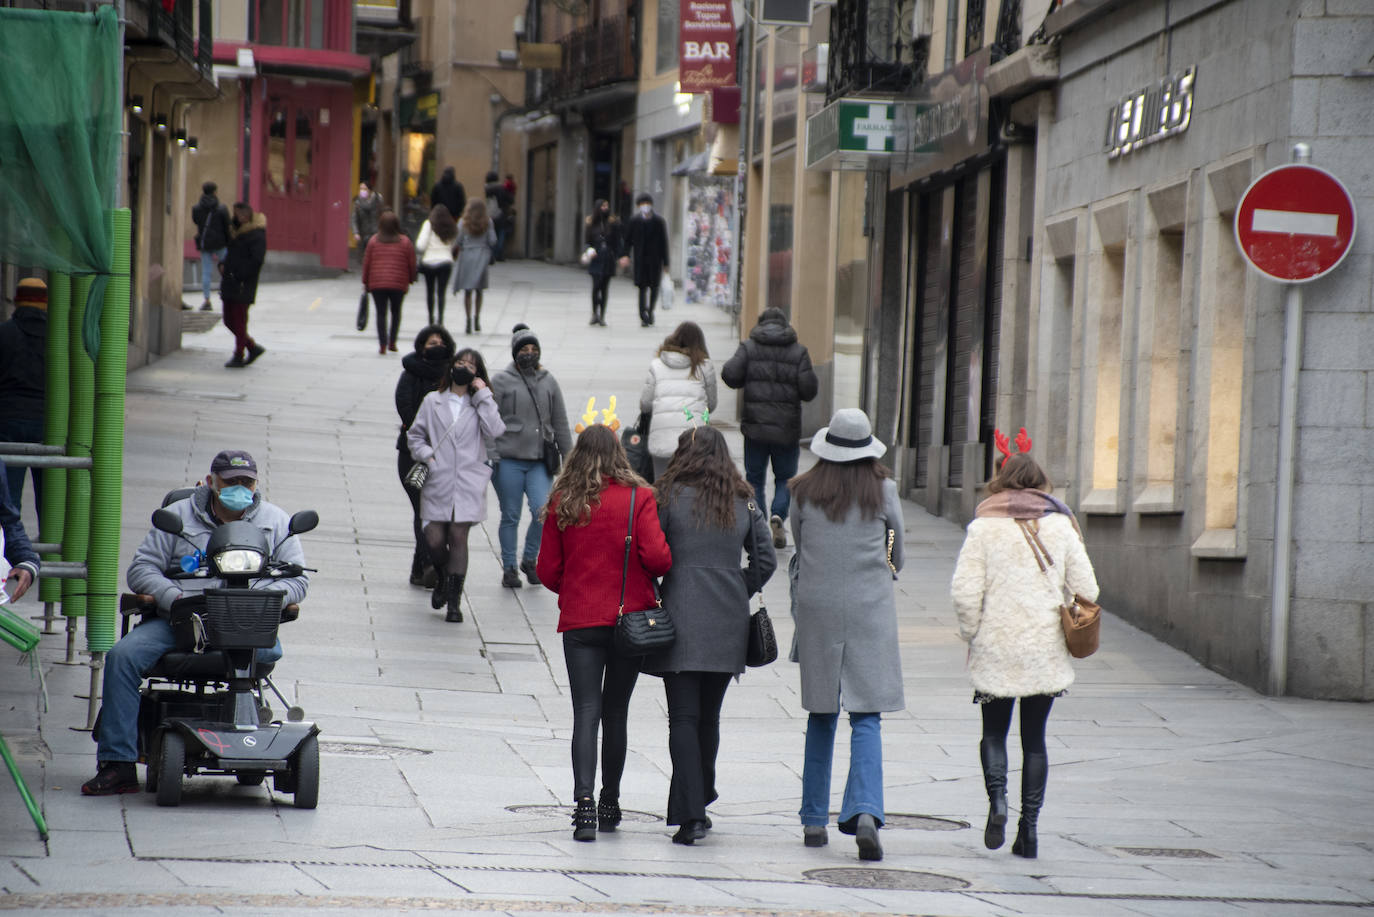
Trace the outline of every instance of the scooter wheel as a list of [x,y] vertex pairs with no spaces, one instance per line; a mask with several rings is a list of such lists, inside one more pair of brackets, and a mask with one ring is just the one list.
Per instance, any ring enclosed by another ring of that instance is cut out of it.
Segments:
[[162,737],[156,802],[159,806],[172,807],[179,805],[182,791],[182,780],[185,769],[186,756],[185,741],[181,734],[173,730],[167,730]]
[[295,780],[294,803],[295,807],[305,809],[315,809],[318,802],[319,780],[319,752],[317,736],[311,735],[301,744],[296,753],[293,766]]

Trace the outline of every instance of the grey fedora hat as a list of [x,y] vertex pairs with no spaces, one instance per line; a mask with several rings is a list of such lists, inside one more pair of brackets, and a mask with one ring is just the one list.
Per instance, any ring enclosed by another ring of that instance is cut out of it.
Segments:
[[853,408],[846,408],[835,411],[829,426],[816,431],[809,448],[819,458],[840,463],[880,457],[885,453],[887,447],[873,436],[869,419],[863,411]]

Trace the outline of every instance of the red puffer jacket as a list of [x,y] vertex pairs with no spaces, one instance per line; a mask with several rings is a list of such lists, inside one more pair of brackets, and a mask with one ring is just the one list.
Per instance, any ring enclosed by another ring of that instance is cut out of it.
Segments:
[[[619,605],[625,554],[625,539],[629,525],[631,488],[609,481],[587,525],[575,525],[561,531],[553,514],[545,521],[536,571],[543,585],[559,595],[560,618],[557,631],[615,625]],[[665,575],[672,566],[671,553],[659,524],[653,489],[640,486],[635,493],[633,538],[625,594],[626,611],[642,610],[654,606],[654,592],[651,578]],[[556,492],[549,497],[549,507],[557,506]]]
[[378,235],[369,240],[363,259],[362,280],[364,287],[370,292],[374,290],[407,290],[418,276],[415,250],[412,241],[402,234],[396,242],[383,242]]

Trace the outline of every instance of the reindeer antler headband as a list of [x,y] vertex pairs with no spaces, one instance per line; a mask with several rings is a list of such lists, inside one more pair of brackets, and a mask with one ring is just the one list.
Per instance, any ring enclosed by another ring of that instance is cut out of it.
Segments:
[[[1004,461],[1014,454],[1010,449],[1010,442],[1008,436],[995,428],[994,433],[994,439],[996,447],[1004,456]],[[1015,444],[1018,450],[1016,454],[1025,454],[1029,452],[1032,446],[1032,441],[1028,436],[1024,427],[1021,426],[1015,440]]]

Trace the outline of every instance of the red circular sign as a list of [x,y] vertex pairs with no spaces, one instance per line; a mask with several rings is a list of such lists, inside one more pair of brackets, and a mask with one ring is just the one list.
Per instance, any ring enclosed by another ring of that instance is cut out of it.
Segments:
[[1247,259],[1257,270],[1273,279],[1285,282],[1305,282],[1321,277],[1337,266],[1349,251],[1356,229],[1356,215],[1353,201],[1344,185],[1326,170],[1306,164],[1288,164],[1268,171],[1253,182],[1242,196],[1235,217],[1236,242]]

